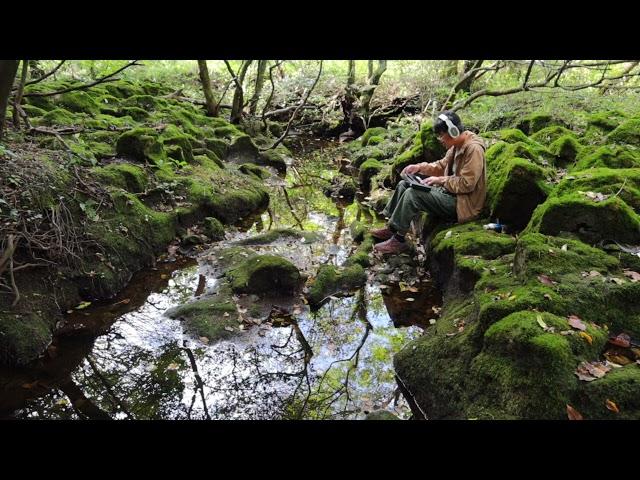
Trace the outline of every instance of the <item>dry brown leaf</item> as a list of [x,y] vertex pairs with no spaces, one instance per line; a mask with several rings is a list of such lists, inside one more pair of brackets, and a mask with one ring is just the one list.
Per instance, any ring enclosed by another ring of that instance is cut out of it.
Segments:
[[609,352],[605,352],[604,357],[611,362],[617,364],[621,366],[627,365],[632,363],[632,360],[623,355],[619,355],[614,353]]
[[608,342],[614,345],[626,348],[630,347],[630,336],[624,333],[622,333],[614,337],[608,339]]
[[583,420],[583,418],[581,414],[569,404],[566,405],[568,418],[570,420]]
[[640,281],[640,273],[630,270],[625,269],[623,272],[624,272],[624,275],[630,277],[632,282],[634,283]]
[[619,409],[615,403],[616,402],[610,401],[612,400],[607,399],[605,403],[606,408],[615,413],[619,413]]
[[574,315],[570,315],[568,318],[568,322],[570,326],[576,329],[583,331],[585,331],[587,327],[586,326],[578,316]]
[[546,285],[553,285],[557,283],[558,282],[554,282],[551,278],[546,275],[542,274],[537,277],[540,282]]
[[578,334],[582,337],[591,345],[593,344],[593,339],[590,335],[585,332],[582,331]]

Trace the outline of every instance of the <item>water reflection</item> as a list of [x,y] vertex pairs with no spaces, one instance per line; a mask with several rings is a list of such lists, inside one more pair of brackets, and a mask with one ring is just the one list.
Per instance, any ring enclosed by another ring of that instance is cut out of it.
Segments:
[[[414,296],[421,299],[408,310],[403,292],[382,295],[380,287],[370,282],[351,297],[333,297],[315,313],[300,301],[294,310],[283,307],[268,320],[229,339],[213,344],[185,335],[181,323],[164,315],[169,308],[189,301],[195,295],[215,291],[216,281],[204,252],[199,265],[189,263],[172,272],[168,267],[154,274],[162,280],[155,284],[144,277],[111,303],[90,308],[67,318],[69,325],[84,324],[86,336],[64,336],[57,340],[60,357],[47,359],[17,375],[0,372],[3,390],[10,393],[0,405],[0,414],[21,418],[108,419],[304,419],[363,418],[368,411],[385,408],[406,419],[411,415],[408,406],[398,394],[391,357],[410,340],[422,334],[422,329],[414,325],[439,298],[425,286]],[[285,239],[252,248],[261,253],[271,253],[287,257],[309,276],[323,263],[343,264],[354,247],[347,226],[355,220],[373,219],[372,213],[359,203],[337,205],[323,195],[310,175],[322,178],[330,168],[309,162],[272,189],[270,210],[247,220],[235,232],[231,232],[223,245],[273,228],[296,227],[319,233],[323,240],[314,243]]]

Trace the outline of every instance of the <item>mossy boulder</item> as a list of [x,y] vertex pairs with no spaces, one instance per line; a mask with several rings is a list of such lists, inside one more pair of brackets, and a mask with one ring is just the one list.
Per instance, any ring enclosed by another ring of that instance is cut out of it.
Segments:
[[554,126],[546,127],[536,132],[530,136],[530,139],[535,141],[543,145],[548,146],[550,145],[561,137],[567,136],[572,137],[577,140],[576,134],[572,131],[562,126],[556,125],[552,125]]
[[[640,416],[640,378],[640,369],[637,364],[631,364],[620,368],[615,368],[603,377],[589,383],[576,393],[572,404],[576,405],[585,420],[637,420]],[[615,412],[607,408],[607,401],[614,402],[620,411]]]
[[150,128],[135,128],[122,134],[117,141],[116,148],[117,154],[134,161],[143,163],[149,162],[159,167],[165,164],[167,160],[167,156],[162,143],[159,141],[157,132]]
[[133,193],[139,193],[144,192],[148,184],[148,174],[141,166],[125,163],[115,163],[102,167],[95,167],[92,171],[99,181],[112,186],[121,188]]
[[353,290],[362,287],[366,282],[366,273],[363,267],[359,263],[344,267],[337,267],[333,265],[322,265],[318,270],[315,278],[309,288],[307,295],[308,302],[313,308],[317,308],[330,296]]
[[370,128],[365,131],[361,138],[361,147],[365,147],[369,144],[372,137],[378,137],[374,144],[382,142],[386,133],[386,129],[382,127],[373,127],[375,128]]
[[60,95],[56,100],[56,104],[69,111],[79,113],[85,113],[93,115],[100,113],[101,106],[93,96],[87,92],[83,91],[72,91]]
[[565,167],[575,161],[577,156],[581,152],[582,147],[574,137],[570,135],[565,135],[560,137],[549,145],[549,150],[556,158],[555,165],[561,167]]
[[[584,170],[579,183],[572,183],[575,178],[563,180],[552,195],[534,211],[527,231],[538,232],[556,236],[562,232],[576,235],[584,241],[590,243],[596,243],[602,240],[613,240],[634,245],[640,243],[640,217],[619,195],[604,193],[600,190],[612,192],[612,187],[604,188],[605,184],[623,186],[619,183],[621,170],[603,169]],[[625,192],[626,198],[635,201],[634,186]],[[597,191],[583,191],[578,189],[580,185],[591,185]]]
[[36,359],[47,347],[51,343],[52,337],[51,327],[37,312],[17,312],[10,310],[2,311],[0,308],[0,364],[12,364],[22,366]]
[[608,134],[607,139],[609,143],[628,144],[640,146],[640,118],[633,118],[624,122]]
[[[229,146],[224,159],[226,161],[240,164],[247,163],[261,164],[260,159],[260,153],[257,147],[251,138],[246,133],[233,138]],[[224,129],[228,127],[220,127]]]
[[203,298],[168,310],[165,314],[170,318],[179,319],[183,321],[185,331],[199,337],[206,337],[211,342],[217,341],[231,337],[235,333],[239,332],[239,325],[238,316],[235,305],[229,296],[217,295],[210,298]]
[[522,130],[526,135],[530,135],[552,125],[553,124],[567,127],[568,125],[564,121],[549,114],[541,113],[532,113],[524,117],[517,123],[516,128]]
[[361,187],[363,191],[370,191],[371,187],[371,178],[384,168],[384,164],[374,159],[369,159],[360,166],[358,180]]
[[547,170],[526,158],[513,157],[514,145],[507,146],[503,141],[491,147],[486,153],[487,165],[487,204],[491,218],[497,219],[515,229],[520,229],[527,225],[535,208],[547,198],[550,188],[546,183]]
[[222,224],[217,218],[211,217],[205,217],[203,224],[203,231],[210,239],[214,241],[218,241],[224,239],[225,235],[224,228]]
[[66,110],[61,108],[57,108],[48,112],[42,116],[31,122],[37,125],[54,126],[63,125],[81,125],[82,119]]
[[576,164],[571,169],[572,172],[592,168],[597,168],[601,167],[625,169],[630,168],[640,168],[640,150],[633,146],[606,145],[599,147],[585,149],[578,155]]
[[222,159],[226,157],[228,147],[228,143],[223,140],[216,138],[205,138],[205,142],[206,148],[210,150],[216,154],[218,158]]
[[239,166],[239,171],[247,175],[251,175],[258,179],[263,180],[271,176],[269,172],[263,168],[257,165],[251,163],[247,163]]
[[237,267],[228,271],[226,274],[230,281],[233,291],[237,293],[253,293],[257,294],[270,293],[277,294],[279,293],[290,294],[294,293],[300,286],[302,278],[297,268],[290,262],[284,258],[272,255],[257,255],[247,259]]
[[592,127],[606,133],[608,133],[616,129],[624,120],[626,116],[624,113],[616,110],[611,110],[609,111],[603,111],[590,114],[587,118],[587,128]]
[[285,158],[286,156],[283,152],[276,149],[272,149],[260,153],[259,158],[257,162],[260,165],[269,166],[275,168],[279,172],[283,173],[286,172],[287,164]]
[[148,112],[162,108],[168,108],[168,102],[164,99],[149,95],[135,95],[122,100],[121,105],[128,107],[136,107],[144,110]]

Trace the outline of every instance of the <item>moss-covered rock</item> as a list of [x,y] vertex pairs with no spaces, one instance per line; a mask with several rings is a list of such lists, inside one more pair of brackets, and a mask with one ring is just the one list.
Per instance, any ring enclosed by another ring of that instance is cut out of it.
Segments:
[[[247,163],[262,164],[260,160],[260,153],[256,145],[248,135],[243,134],[233,138],[226,153],[225,161],[242,164],[243,163]],[[226,129],[227,127],[220,127]]]
[[616,129],[622,122],[626,116],[624,113],[616,110],[611,110],[609,111],[603,111],[590,114],[587,118],[587,122],[588,128],[591,127],[595,128],[603,132],[608,133]]
[[238,316],[235,305],[231,300],[230,296],[227,297],[220,295],[212,297],[198,300],[174,308],[169,310],[165,313],[169,318],[180,319],[184,322],[184,327],[187,332],[199,337],[205,337],[209,339],[209,343],[228,338],[239,332],[239,327]]
[[[551,235],[557,235],[564,231],[576,235],[583,240],[589,243],[594,243],[607,239],[625,243],[636,244],[640,243],[640,218],[634,211],[623,199],[616,195],[602,196],[602,192],[580,191],[569,183],[561,183],[557,189],[558,193],[551,196],[542,204],[537,207],[532,216],[530,223],[527,227],[527,231],[539,232]],[[588,180],[594,184],[598,182],[598,177],[608,180],[617,178],[608,172],[600,172]],[[635,197],[631,191],[627,195]],[[562,182],[573,182],[569,179]]]
[[310,305],[314,308],[318,307],[330,296],[338,294],[344,291],[351,291],[364,285],[366,281],[366,273],[363,267],[359,264],[355,264],[347,267],[338,267],[331,265],[321,265],[313,282],[310,286],[307,296]]
[[81,123],[82,119],[66,110],[61,108],[57,108],[48,112],[42,116],[31,122],[37,125],[54,126],[61,125],[77,125]]
[[358,188],[352,177],[339,174],[334,176],[330,184],[323,189],[323,193],[327,196],[348,202],[352,201],[355,197]]
[[167,161],[167,156],[162,143],[160,142],[156,131],[149,128],[137,128],[123,133],[119,138],[116,145],[116,152],[120,155],[131,160],[144,163],[149,162],[159,167],[163,166]]
[[635,147],[631,146],[606,145],[589,149],[585,149],[577,156],[577,162],[571,169],[572,172],[592,168],[597,168],[601,167],[626,169],[627,168],[640,168],[640,152]]
[[122,100],[121,105],[128,107],[136,107],[144,110],[148,112],[162,108],[168,108],[168,102],[164,99],[149,95],[135,95]]
[[92,171],[98,180],[112,186],[121,188],[133,193],[137,193],[144,192],[148,184],[148,174],[144,169],[139,166],[126,163],[116,163],[101,167],[95,167]]
[[371,178],[379,172],[384,166],[382,163],[374,159],[369,159],[363,163],[360,167],[359,172],[359,184],[363,191],[370,191],[371,187]]
[[565,135],[560,137],[549,145],[549,149],[552,154],[556,156],[555,166],[564,167],[574,162],[582,147],[574,137],[570,135]]
[[271,176],[269,172],[263,168],[257,165],[250,163],[245,163],[239,167],[239,171],[245,174],[254,176],[256,178],[262,180],[267,178]]
[[268,150],[260,153],[258,163],[260,165],[269,166],[275,168],[279,172],[283,173],[286,172],[287,164],[285,159],[285,155],[281,151],[275,150]]
[[375,128],[370,128],[365,131],[361,138],[361,147],[365,147],[369,144],[372,137],[377,137],[378,139],[374,144],[382,142],[386,133],[386,129],[382,127],[373,127]]
[[296,291],[300,285],[302,278],[297,268],[290,262],[284,258],[272,255],[258,255],[249,258],[236,268],[229,270],[226,274],[230,281],[233,291],[239,293],[253,293],[257,294],[268,293],[288,293],[290,294]]
[[607,140],[611,143],[628,144],[640,146],[640,118],[633,118],[624,122],[607,135]]
[[101,106],[92,95],[84,91],[72,91],[60,95],[60,97],[56,100],[56,104],[69,111],[79,113],[85,113],[93,115],[100,113]]
[[551,124],[555,124],[567,127],[565,122],[549,114],[541,113],[533,113],[524,117],[517,123],[516,128],[522,130],[525,134],[529,135],[539,131],[546,127],[550,126]]
[[224,228],[221,222],[217,219],[213,217],[205,217],[203,225],[203,231],[211,240],[216,241],[224,239],[225,233]]
[[535,208],[545,200],[550,190],[546,183],[547,170],[528,159],[511,156],[518,145],[507,145],[503,141],[491,147],[486,153],[487,165],[487,204],[491,217],[499,220],[515,229],[520,229],[527,225]]
[[531,135],[530,139],[535,141],[543,145],[548,146],[550,145],[561,137],[566,136],[572,137],[577,140],[576,134],[572,131],[562,126],[556,125],[546,127],[538,131]]
[[[572,403],[583,416],[587,420],[599,419],[604,420],[637,420],[640,416],[640,397],[638,393],[640,389],[640,367],[636,364],[632,364],[619,368],[615,368],[603,377],[587,384],[575,394],[575,398]],[[607,407],[607,401],[614,402],[620,412],[615,412]]]

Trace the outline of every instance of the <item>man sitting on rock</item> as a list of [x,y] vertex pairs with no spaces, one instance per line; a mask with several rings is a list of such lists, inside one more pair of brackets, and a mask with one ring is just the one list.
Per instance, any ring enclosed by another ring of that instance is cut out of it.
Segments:
[[434,132],[438,139],[448,150],[441,160],[430,163],[421,163],[409,165],[403,169],[402,174],[427,176],[419,181],[433,188],[427,191],[413,188],[404,179],[398,184],[394,193],[382,213],[389,218],[387,227],[370,231],[373,237],[385,241],[376,245],[373,250],[386,254],[393,254],[402,252],[408,248],[405,239],[405,233],[409,230],[412,219],[421,212],[425,211],[443,220],[462,223],[475,219],[483,208],[486,196],[486,161],[484,155],[485,146],[483,140],[472,132],[465,130],[458,115],[454,112],[446,111],[439,115],[433,126]]

